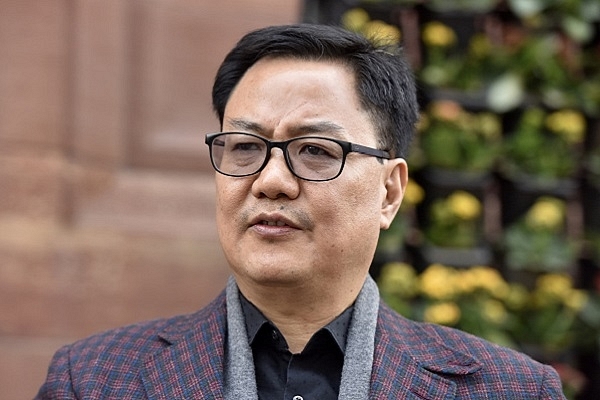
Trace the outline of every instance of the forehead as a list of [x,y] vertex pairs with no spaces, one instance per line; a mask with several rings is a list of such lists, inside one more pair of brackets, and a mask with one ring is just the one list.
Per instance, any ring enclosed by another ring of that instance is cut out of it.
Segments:
[[354,130],[370,133],[374,132],[368,113],[362,107],[356,88],[356,79],[351,68],[339,62],[326,60],[307,60],[291,58],[266,58],[258,61],[248,70],[233,90],[225,109],[224,122],[224,129],[233,129],[236,122],[243,121],[247,124],[260,126],[268,132],[256,132],[275,136],[279,130],[288,129],[301,124],[326,126],[340,126],[344,137]]
[[265,57],[253,64],[244,74],[232,92],[232,96],[238,91],[250,88],[253,92],[263,88],[263,85],[271,86],[276,85],[289,91],[300,92],[309,89],[322,88],[321,97],[326,98],[326,90],[331,94],[345,94],[358,99],[355,76],[353,70],[348,66],[340,62],[326,59],[321,60],[305,59],[290,57]]

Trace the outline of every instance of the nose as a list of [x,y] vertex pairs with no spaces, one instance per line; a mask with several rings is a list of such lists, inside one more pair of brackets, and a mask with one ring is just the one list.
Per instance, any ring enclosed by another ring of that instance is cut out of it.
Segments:
[[278,148],[273,148],[266,166],[257,175],[252,185],[252,194],[257,197],[265,196],[272,199],[284,197],[291,199],[295,199],[299,194],[299,180],[290,170],[286,162],[284,154],[282,150]]

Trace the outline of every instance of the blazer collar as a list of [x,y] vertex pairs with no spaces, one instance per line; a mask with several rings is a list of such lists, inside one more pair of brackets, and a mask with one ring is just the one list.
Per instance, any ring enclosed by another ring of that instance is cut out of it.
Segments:
[[386,305],[380,306],[376,339],[375,358],[372,372],[370,397],[376,399],[454,399],[456,395],[456,385],[451,378],[452,376],[472,374],[482,368],[482,364],[472,356],[446,346],[438,336],[431,333],[420,325],[405,319],[392,312]]
[[155,400],[162,399],[222,399],[223,374],[224,346],[226,335],[226,312],[224,292],[209,305],[209,306],[164,330],[159,336],[166,346],[146,360],[141,371],[142,380],[149,399]]

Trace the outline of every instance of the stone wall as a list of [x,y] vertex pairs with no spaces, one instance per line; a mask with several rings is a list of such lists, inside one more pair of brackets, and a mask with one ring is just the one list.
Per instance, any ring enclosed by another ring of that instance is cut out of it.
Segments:
[[0,0],[0,355],[0,399],[32,398],[44,378],[51,355],[62,345],[95,332],[136,321],[195,311],[220,291],[229,273],[217,240],[214,217],[213,173],[208,161],[202,134],[219,129],[210,107],[210,89],[216,68],[227,51],[245,31],[268,24],[294,22],[300,18],[301,1],[257,0],[240,1],[145,0]]

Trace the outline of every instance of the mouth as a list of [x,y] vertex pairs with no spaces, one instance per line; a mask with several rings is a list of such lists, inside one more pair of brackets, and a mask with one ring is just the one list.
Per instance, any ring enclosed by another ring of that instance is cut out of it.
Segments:
[[273,221],[263,220],[258,223],[262,225],[275,226],[288,226],[285,222],[281,221]]
[[261,226],[268,227],[286,227],[295,229],[299,229],[299,225],[293,221],[282,215],[278,214],[261,214],[253,218],[250,222],[250,226],[254,226],[258,227]]

